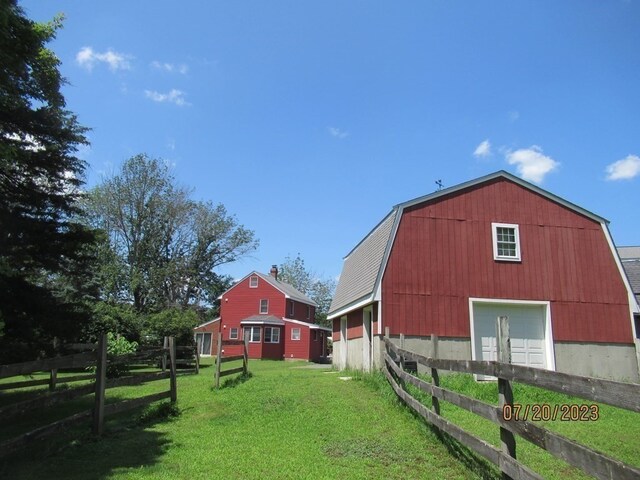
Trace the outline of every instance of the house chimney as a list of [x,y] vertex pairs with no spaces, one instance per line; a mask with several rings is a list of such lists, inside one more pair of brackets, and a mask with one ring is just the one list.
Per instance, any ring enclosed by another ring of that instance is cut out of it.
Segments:
[[276,279],[277,281],[278,277],[278,270],[277,265],[272,265],[270,272],[270,275]]

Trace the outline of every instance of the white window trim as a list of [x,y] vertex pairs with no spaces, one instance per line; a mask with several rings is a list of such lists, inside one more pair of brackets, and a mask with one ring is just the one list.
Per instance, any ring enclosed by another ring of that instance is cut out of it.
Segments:
[[[259,326],[247,326],[249,327],[244,327],[249,330],[249,343],[261,343],[262,337],[261,327]],[[253,340],[253,329],[257,329],[259,333],[259,339],[257,340]]]
[[[231,327],[229,331],[229,339],[236,340],[238,339],[238,334],[239,332],[237,327]],[[235,330],[235,335],[233,335],[233,331]]]
[[[300,341],[301,339],[301,328],[297,327],[291,329],[291,340],[294,341]],[[297,337],[299,338],[295,338],[294,332],[296,332],[297,330]]]
[[[262,314],[268,314],[269,308],[269,300],[267,299],[260,299],[259,308],[259,313]],[[266,311],[263,311],[262,306],[262,302],[265,301],[266,303]]]
[[[258,288],[258,284],[259,282],[258,276],[252,275],[254,276],[250,276],[249,281],[249,288]],[[253,285],[253,282],[255,278],[255,285]]]
[[[280,328],[278,327],[265,327],[265,343],[269,343],[276,344],[280,343]],[[266,340],[267,336],[266,332],[269,330],[271,334],[270,336],[272,340],[268,341]],[[274,339],[274,331],[277,335],[277,339],[275,342]]]
[[[493,248],[494,260],[500,261],[504,261],[521,262],[521,250],[520,245],[519,226],[516,224],[492,223],[492,242]],[[510,228],[514,229],[515,237],[516,252],[516,256],[504,256],[498,255],[498,249],[497,228],[499,227],[506,228]]]

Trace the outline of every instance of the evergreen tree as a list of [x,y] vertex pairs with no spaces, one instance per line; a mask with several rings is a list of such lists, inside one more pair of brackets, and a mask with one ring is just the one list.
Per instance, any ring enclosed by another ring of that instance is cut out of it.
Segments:
[[77,221],[79,189],[85,165],[76,155],[78,145],[86,144],[85,129],[78,124],[76,116],[67,110],[61,88],[65,82],[59,71],[60,60],[45,45],[54,39],[62,21],[61,16],[46,24],[36,23],[27,18],[15,0],[0,0],[0,353],[5,359],[22,351],[25,356],[33,356],[35,348],[41,349],[55,337],[71,339],[79,330],[78,325],[87,319],[87,297],[91,297],[89,278],[93,233]]

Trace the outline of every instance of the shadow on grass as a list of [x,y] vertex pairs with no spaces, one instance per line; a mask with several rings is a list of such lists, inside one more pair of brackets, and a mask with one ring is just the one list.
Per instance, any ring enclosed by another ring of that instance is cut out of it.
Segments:
[[58,479],[79,479],[98,480],[110,477],[114,470],[153,467],[172,444],[165,433],[148,428],[158,424],[169,421],[180,414],[180,410],[168,401],[154,404],[108,418],[105,424],[105,432],[100,438],[91,434],[89,425],[83,425],[49,438],[34,442],[25,448],[0,461],[0,478],[23,479],[39,478]]
[[254,376],[250,371],[245,374],[241,374],[236,377],[226,379],[222,384],[220,388],[222,389],[227,388],[233,388],[244,383]]

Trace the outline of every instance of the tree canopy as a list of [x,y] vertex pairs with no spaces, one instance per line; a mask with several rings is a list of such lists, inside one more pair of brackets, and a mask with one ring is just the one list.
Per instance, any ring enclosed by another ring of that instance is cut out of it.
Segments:
[[329,310],[336,283],[333,279],[322,278],[314,271],[306,267],[304,261],[299,254],[294,258],[287,256],[284,261],[278,268],[278,279],[293,286],[316,302],[318,306],[315,319],[318,324],[329,326],[327,319],[327,314]]
[[127,160],[118,172],[90,191],[87,202],[91,225],[102,230],[107,234],[101,251],[103,298],[118,301],[132,302],[137,312],[152,312],[168,307],[184,307],[198,305],[211,305],[220,293],[230,286],[230,280],[217,274],[215,268],[238,259],[257,248],[258,243],[253,232],[238,224],[236,218],[228,213],[223,205],[191,200],[190,191],[178,185],[164,161],[139,154]]
[[76,219],[80,211],[78,201],[85,163],[76,156],[78,146],[87,143],[84,136],[86,129],[80,126],[75,115],[67,110],[61,87],[65,82],[59,71],[60,61],[45,45],[54,39],[63,19],[59,17],[46,24],[36,23],[27,18],[15,0],[1,0],[0,5],[0,330],[0,341],[33,350],[35,343],[47,343],[53,336],[72,337],[77,330],[76,325],[86,320],[88,315],[86,297],[91,295],[91,282],[85,281],[94,234]]

